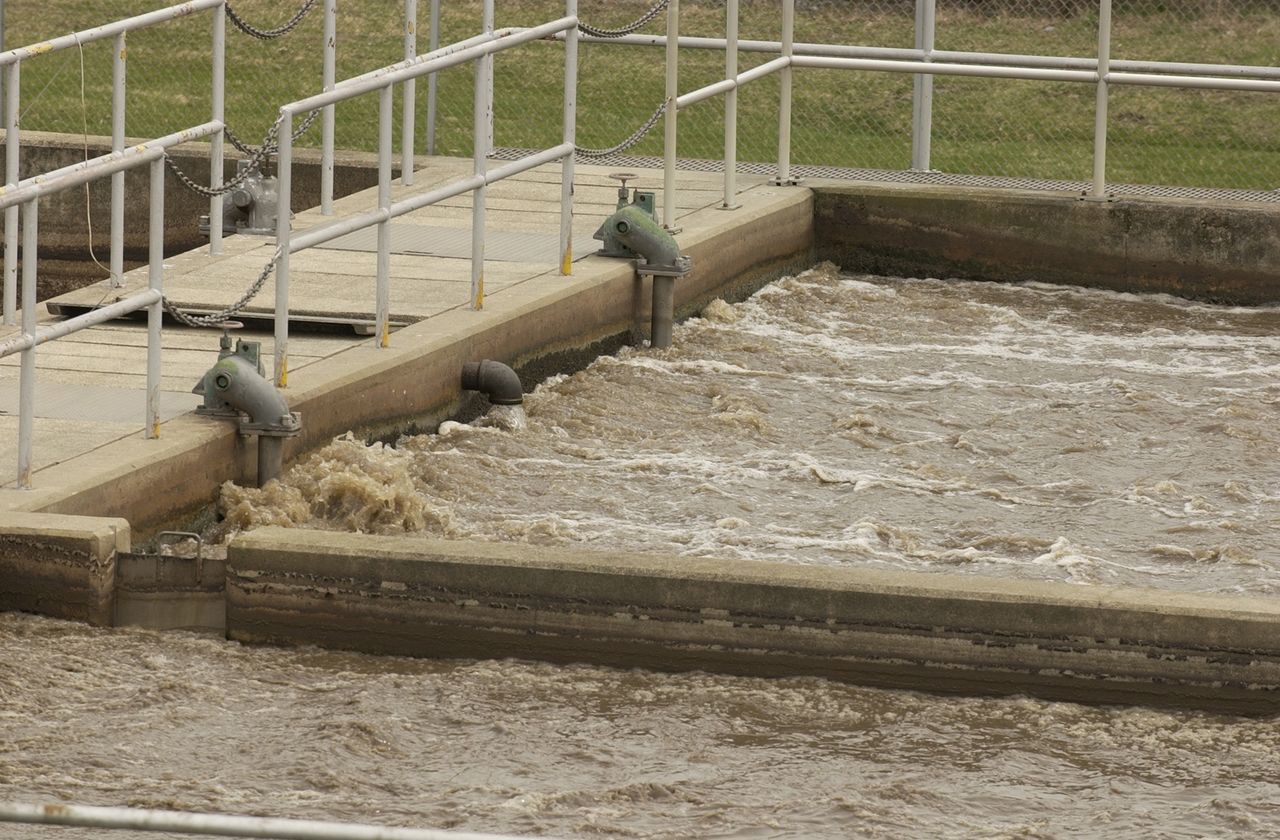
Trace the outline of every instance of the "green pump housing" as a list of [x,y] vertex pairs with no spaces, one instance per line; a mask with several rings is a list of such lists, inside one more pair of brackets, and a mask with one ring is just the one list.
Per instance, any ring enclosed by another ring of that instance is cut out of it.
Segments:
[[[626,181],[638,177],[631,173],[613,173],[609,177],[620,181],[616,211],[631,207],[636,208],[657,224],[656,195],[653,191],[627,190]],[[594,233],[594,239],[602,240],[603,244],[597,253],[603,256],[633,258],[640,256],[615,234],[607,223]]]

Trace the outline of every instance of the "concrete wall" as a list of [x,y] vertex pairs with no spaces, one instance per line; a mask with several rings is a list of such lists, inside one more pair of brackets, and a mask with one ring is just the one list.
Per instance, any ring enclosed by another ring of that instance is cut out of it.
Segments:
[[1105,202],[1087,201],[1073,195],[1001,190],[858,184],[815,188],[815,235],[818,257],[840,263],[846,270],[889,275],[1005,281],[1041,281],[1133,292],[1159,292],[1215,302],[1250,305],[1280,302],[1280,204],[1227,204],[1180,200],[1127,198]]
[[119,554],[130,550],[131,534],[129,523],[122,519],[48,514],[0,513],[0,610],[21,610],[108,626],[113,623],[116,561]]
[[435,657],[526,657],[553,661],[775,675],[817,675],[881,686],[969,693],[1031,693],[1055,699],[1196,706],[1223,712],[1275,714],[1280,708],[1280,606],[1270,599],[1230,598],[964,576],[882,572],[849,568],[582,550],[573,548],[327,533],[270,528],[239,536],[229,549],[227,626],[230,637],[249,642],[320,644],[361,651]]
[[[103,278],[106,274],[90,259],[90,238],[83,187],[52,196],[41,201],[38,263],[40,276],[38,297],[42,300]],[[22,131],[21,138],[20,178],[26,178],[111,152],[109,137]],[[208,214],[209,200],[184,187],[166,168],[165,190],[166,254],[176,254],[208,244],[208,238],[197,230],[200,216]],[[146,261],[148,248],[148,166],[126,172],[125,250],[126,270]],[[334,196],[342,196],[377,185],[376,155],[356,152],[339,152],[335,159]],[[89,217],[92,221],[92,253],[103,266],[109,266],[110,242],[110,178],[89,185]],[[295,212],[319,205],[319,150],[297,149],[295,153],[293,200]],[[209,183],[209,144],[192,142],[170,151],[172,160],[197,183]],[[235,176],[235,160],[245,157],[228,144],[224,180]],[[139,143],[142,139],[129,139],[125,143]]]

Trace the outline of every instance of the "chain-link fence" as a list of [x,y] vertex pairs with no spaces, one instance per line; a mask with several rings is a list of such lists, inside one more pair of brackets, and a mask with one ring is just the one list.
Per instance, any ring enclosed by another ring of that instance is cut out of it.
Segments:
[[[1275,94],[1112,86],[1110,103],[1108,181],[1115,182],[1264,189],[1280,187],[1280,132],[1274,130]],[[931,167],[944,172],[1087,181],[1091,176],[1095,87],[1088,84],[938,77],[934,82]],[[886,73],[797,69],[794,86],[792,160],[796,164],[899,170],[911,166],[912,76]],[[1280,0],[1115,0],[1111,58],[1280,66]],[[129,37],[127,133],[150,137],[208,119],[210,15],[204,13]],[[938,0],[935,48],[950,50],[1089,57],[1096,52],[1098,9],[1093,0]],[[321,4],[317,3],[287,37],[260,42],[228,24],[227,122],[238,135],[257,144],[271,124],[279,104],[318,91],[321,72]],[[593,148],[613,146],[651,118],[663,99],[663,51],[655,47],[584,43],[579,54],[578,143]],[[110,43],[96,43],[23,64],[22,124],[25,129],[109,134]],[[496,58],[495,142],[499,147],[545,147],[559,141],[562,50],[539,42]],[[797,3],[796,41],[908,48],[914,45],[914,0],[809,0]],[[403,0],[339,0],[338,78],[397,61],[402,55]],[[6,45],[12,47],[168,4],[157,0],[6,0]],[[777,156],[778,79],[773,75],[744,88],[739,97],[739,160],[769,162]],[[470,155],[472,80],[469,66],[440,73],[435,152]],[[680,156],[719,160],[723,149],[723,103],[718,97],[680,113]],[[376,97],[338,106],[337,145],[344,148],[373,149],[376,129]],[[637,19],[651,6],[650,0],[581,0],[579,17],[595,27],[615,28]],[[724,55],[718,50],[682,49],[679,87],[684,92],[724,77]],[[724,37],[724,4],[713,0],[682,0],[681,35]],[[741,38],[779,40],[780,18],[778,0],[741,0]],[[291,19],[306,0],[237,0],[236,14],[256,27],[273,28]],[[530,25],[564,14],[556,0],[497,0],[498,26]],[[438,43],[446,44],[480,31],[480,3],[444,1]],[[426,52],[429,35],[429,0],[418,0],[419,52]],[[661,155],[660,127],[633,147],[632,154]],[[417,84],[419,136],[425,135],[427,84]],[[770,54],[743,52],[741,69],[765,62]],[[641,31],[662,35],[665,15],[661,13]],[[317,145],[315,128],[299,143]]]

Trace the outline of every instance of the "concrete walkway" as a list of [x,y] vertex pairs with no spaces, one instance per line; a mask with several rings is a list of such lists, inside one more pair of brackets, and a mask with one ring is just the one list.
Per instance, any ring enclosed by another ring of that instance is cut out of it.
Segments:
[[[592,256],[599,244],[590,235],[615,207],[617,185],[605,167],[578,166],[575,181],[574,276],[558,274],[560,167],[556,163],[488,187],[484,311],[469,308],[471,196],[464,195],[394,220],[391,276],[392,348],[379,349],[367,334],[374,318],[375,231],[371,229],[292,257],[288,401],[303,413],[304,437],[291,443],[292,452],[321,444],[337,433],[378,423],[377,409],[393,420],[439,410],[457,397],[456,384],[400,399],[386,379],[388,366],[473,337],[496,325],[518,323],[522,340],[488,348],[487,354],[513,363],[544,351],[580,345],[625,328],[626,317],[578,313],[579,329],[530,316],[569,294],[623,278],[635,283],[629,261]],[[16,355],[0,361],[0,511],[36,511],[126,517],[136,530],[168,523],[210,501],[221,480],[251,481],[256,462],[251,440],[235,435],[233,424],[192,414],[200,399],[190,391],[217,356],[219,332],[165,324],[163,345],[161,437],[143,439],[146,344],[145,321],[111,323],[38,348],[33,490],[17,490],[18,362]],[[697,282],[681,281],[683,300],[734,279],[725,273],[808,248],[810,225],[772,250],[731,231],[738,225],[795,207],[811,218],[808,189],[771,187],[760,177],[740,179],[743,208],[721,211],[721,175],[682,172],[678,200],[681,247],[694,254]],[[166,261],[165,296],[185,309],[216,310],[238,299],[272,256],[273,237],[232,236],[226,240],[224,255],[212,258],[204,248]],[[110,302],[146,287],[147,268],[128,273],[124,289],[111,289],[106,281],[49,301],[40,309],[41,322]],[[270,278],[242,316],[251,323],[237,337],[259,341],[271,375],[273,282]],[[432,158],[411,187],[395,186],[393,198],[430,189],[470,174],[471,160]],[[374,208],[376,188],[335,201],[335,217]],[[314,210],[296,214],[295,230],[301,231],[331,220]],[[718,237],[722,240],[708,266],[688,248]],[[660,191],[661,172],[642,171],[630,186]],[[732,240],[748,254],[728,266],[720,254]],[[351,406],[352,394],[384,389],[383,398]],[[475,356],[469,346],[448,353],[448,367]],[[640,300],[627,289],[626,308]]]

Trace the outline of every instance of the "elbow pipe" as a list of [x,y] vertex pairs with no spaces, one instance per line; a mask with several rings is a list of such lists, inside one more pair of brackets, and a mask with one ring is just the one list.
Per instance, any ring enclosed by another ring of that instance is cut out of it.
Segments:
[[[205,379],[205,388],[211,387],[215,397],[228,407],[247,414],[253,427],[282,431],[292,431],[297,425],[297,421],[291,414],[286,400],[282,393],[260,374],[253,363],[239,355],[228,355],[219,360],[210,370]],[[196,393],[204,393],[203,388]]]
[[629,205],[618,210],[605,221],[604,228],[613,234],[616,239],[628,248],[644,257],[646,264],[656,267],[677,267],[680,262],[680,252],[674,237],[664,229],[644,210],[634,205]]
[[467,362],[462,368],[461,387],[466,390],[474,390],[483,393],[494,405],[521,405],[523,400],[523,388],[518,376],[510,367],[502,363],[490,360],[483,360],[479,362]]

